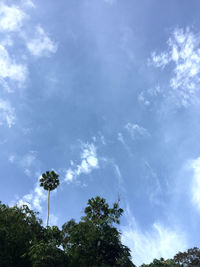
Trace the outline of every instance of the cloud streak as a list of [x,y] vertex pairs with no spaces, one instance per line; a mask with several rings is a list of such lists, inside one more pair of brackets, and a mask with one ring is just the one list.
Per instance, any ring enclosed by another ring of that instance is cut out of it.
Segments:
[[148,231],[143,232],[136,226],[128,226],[123,228],[122,233],[122,240],[132,251],[133,262],[139,266],[143,263],[149,264],[155,258],[159,259],[161,257],[166,258],[172,258],[176,253],[180,251],[184,251],[187,247],[187,242],[184,234],[177,229],[173,229],[166,227],[162,224],[156,221],[152,226],[152,228]]
[[200,213],[200,157],[197,158],[189,163],[189,168],[193,170],[193,174],[191,186],[191,200],[193,204],[197,209]]
[[173,98],[175,98],[178,105],[187,106],[197,101],[197,93],[199,92],[200,80],[200,51],[199,47],[200,43],[200,35],[194,33],[188,28],[184,30],[180,28],[176,28],[173,32],[167,43],[168,47],[166,51],[159,53],[153,52],[150,61],[152,65],[163,70],[164,70],[168,65],[170,69],[172,66],[172,76],[169,81],[169,85],[171,90],[170,93]]
[[133,140],[143,137],[149,137],[150,135],[146,129],[141,126],[137,125],[139,124],[127,123],[125,126],[125,128],[129,133],[131,136]]
[[0,125],[7,124],[7,125],[10,129],[15,123],[15,111],[14,109],[9,102],[4,100],[0,99]]

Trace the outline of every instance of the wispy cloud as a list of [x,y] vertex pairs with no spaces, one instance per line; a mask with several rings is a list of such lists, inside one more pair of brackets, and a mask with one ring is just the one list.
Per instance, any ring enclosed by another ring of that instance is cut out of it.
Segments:
[[152,104],[153,101],[155,104],[155,97],[160,96],[161,96],[162,93],[162,96],[165,96],[164,92],[161,89],[159,85],[156,85],[155,87],[147,89],[147,90],[140,92],[140,94],[138,96],[138,101],[146,106],[148,106]]
[[[41,26],[37,26],[35,32],[35,36],[33,35],[33,39],[29,38],[28,34],[24,26],[27,19],[30,19],[29,15],[26,13],[27,9],[36,7],[31,0],[21,0],[14,5],[10,5],[5,1],[1,1],[0,6],[0,31],[2,35],[0,45],[0,85],[4,90],[4,92],[11,93],[16,93],[16,89],[25,87],[29,73],[28,69],[29,65],[28,51],[33,55],[39,57],[43,56],[47,56],[51,53],[55,53],[57,49],[57,45],[50,39],[45,31]],[[15,114],[14,109],[9,102],[4,100],[0,100],[0,125],[6,122],[10,129],[15,122]],[[24,48],[24,55],[20,57],[18,51],[13,49],[13,47],[16,43],[19,38],[22,46],[24,45],[28,50]],[[13,38],[13,31],[17,38]],[[26,174],[30,173],[27,169]]]
[[159,53],[153,52],[150,62],[152,64],[156,67],[163,69],[169,66],[170,70],[172,67],[172,77],[170,78],[169,85],[172,90],[170,92],[171,96],[176,99],[178,105],[188,106],[195,101],[197,101],[197,93],[199,92],[200,80],[200,52],[199,48],[200,42],[200,35],[194,33],[188,28],[185,30],[178,28],[176,28],[173,32],[167,43],[168,47],[166,51]]
[[40,164],[39,160],[37,158],[37,152],[35,151],[29,151],[28,153],[22,156],[11,154],[13,155],[10,155],[9,159],[8,159],[11,163],[16,164],[23,169],[24,173],[28,176],[30,176],[37,172]]
[[193,171],[193,175],[191,191],[191,200],[195,207],[200,211],[200,157],[198,157],[198,158],[189,162],[189,169],[190,167]]
[[144,128],[143,127],[138,125],[139,124],[127,123],[125,126],[125,128],[129,133],[131,135],[132,139],[135,139],[143,137],[149,137],[150,135],[148,131]]
[[23,6],[31,8],[35,8],[35,4],[30,0],[21,0],[21,2]]
[[[149,263],[155,258],[161,258],[159,257],[168,258],[172,258],[176,253],[180,251],[184,251],[187,247],[187,243],[185,235],[179,229],[167,227],[162,224],[158,222],[155,222],[150,230],[144,232],[140,230],[134,222],[134,226],[132,223],[128,226],[123,228],[122,233],[122,239],[123,243],[127,245],[131,249],[132,253],[133,260],[135,264],[140,265],[143,263]],[[131,223],[134,220],[130,220]]]
[[92,172],[95,169],[99,168],[99,161],[98,159],[95,145],[92,143],[84,143],[82,147],[82,151],[80,156],[81,160],[80,164],[74,166],[74,164],[72,161],[71,164],[73,166],[66,171],[65,180],[66,182],[70,182],[72,181],[78,176],[82,174],[88,174]]
[[27,47],[31,54],[37,57],[46,56],[47,56],[51,53],[55,53],[57,50],[57,44],[56,44],[49,38],[47,34],[41,26],[38,26],[36,27],[35,38],[31,40],[28,40],[27,45]]
[[11,128],[15,123],[15,111],[14,109],[9,102],[4,100],[0,99],[0,125],[2,125],[6,123],[9,128]]

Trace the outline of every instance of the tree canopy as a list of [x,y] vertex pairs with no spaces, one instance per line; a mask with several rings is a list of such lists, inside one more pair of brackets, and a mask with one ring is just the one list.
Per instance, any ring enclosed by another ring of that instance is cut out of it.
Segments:
[[165,260],[162,258],[160,260],[156,259],[154,259],[152,263],[148,264],[144,264],[140,266],[143,267],[179,267],[199,267],[200,265],[200,252],[199,248],[195,247],[190,249],[189,249],[185,252],[180,252],[175,255],[173,259],[169,259]]
[[[12,207],[5,205],[0,202],[0,267],[71,267],[135,267],[131,260],[130,249],[121,243],[121,235],[119,231],[116,227],[120,222],[123,211],[119,206],[119,201],[110,206],[103,197],[97,197],[89,199],[81,220],[77,223],[73,218],[64,224],[60,230],[57,226],[48,227],[44,228],[38,213],[33,211],[26,205],[20,207],[16,206]],[[175,255],[173,259],[155,259],[149,264],[144,264],[140,267],[190,267],[196,267],[200,266],[200,251],[196,246],[184,252],[180,252]]]
[[52,266],[91,267],[134,266],[131,260],[129,248],[122,244],[120,238],[120,233],[114,224],[118,224],[123,211],[119,206],[119,203],[114,203],[112,207],[107,204],[105,199],[98,197],[88,200],[88,204],[85,209],[85,214],[77,224],[73,219],[67,222],[63,225],[61,230],[56,226],[48,227],[43,227],[41,219],[38,218],[38,213],[31,210],[27,206],[17,207],[18,206],[10,207],[0,203],[0,267],[8,266],[10,267],[15,266],[54,267]]
[[[18,206],[10,207],[6,206],[8,205],[0,204],[0,266],[4,267],[5,266],[21,266],[19,267],[28,266],[52,266],[45,263],[50,256],[55,258],[58,264],[61,258],[61,255],[65,256],[64,252],[59,247],[61,243],[61,239],[58,238],[61,236],[61,231],[56,227],[48,227],[47,229],[42,226],[42,221],[38,217],[38,213],[35,212],[29,209],[28,206],[16,207]],[[54,256],[59,254],[59,258]],[[59,266],[57,265],[51,265],[54,266]]]
[[111,209],[105,199],[98,196],[95,198],[88,199],[88,204],[85,210],[85,216],[82,217],[80,222],[78,223],[72,220],[63,225],[62,229],[63,233],[63,247],[71,259],[72,266],[83,266],[88,267],[103,266],[135,266],[131,261],[130,250],[121,243],[119,230],[113,226],[114,222],[119,224],[119,218],[124,211],[119,207],[118,203],[114,203]]
[[46,190],[48,191],[49,190],[51,191],[58,187],[59,183],[59,179],[57,178],[60,176],[53,171],[46,171],[46,173],[43,173],[41,178],[40,179],[40,186],[41,186]]

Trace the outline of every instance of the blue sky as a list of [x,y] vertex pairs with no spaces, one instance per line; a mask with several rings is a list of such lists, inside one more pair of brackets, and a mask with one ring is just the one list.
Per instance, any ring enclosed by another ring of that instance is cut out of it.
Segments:
[[155,257],[171,257],[178,252],[194,246],[200,246],[197,233],[200,221],[200,148],[199,143],[200,121],[200,22],[199,15],[200,3],[196,0],[170,0],[166,1],[152,0],[72,0],[66,1],[28,0],[8,1],[0,1],[0,165],[1,177],[0,198],[2,202],[10,205],[28,203],[32,209],[39,211],[45,221],[47,194],[39,186],[38,181],[41,174],[47,170],[53,169],[59,174],[61,185],[51,195],[50,223],[60,225],[72,218],[79,219],[89,198],[98,195],[104,197],[111,203],[120,197],[122,206],[125,211],[120,227],[123,242],[131,248],[134,264],[149,263]]

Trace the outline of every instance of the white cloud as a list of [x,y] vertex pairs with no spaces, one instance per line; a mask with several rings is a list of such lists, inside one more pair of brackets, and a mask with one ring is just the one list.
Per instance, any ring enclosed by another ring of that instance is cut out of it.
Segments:
[[[25,13],[25,10],[35,7],[34,3],[30,0],[20,0],[17,4],[13,5],[9,5],[5,2],[8,2],[3,0],[0,3],[0,29],[1,35],[0,48],[0,86],[4,91],[8,93],[15,92],[15,89],[23,87],[27,79],[28,73],[28,67],[27,69],[28,62],[27,53],[26,49],[22,55],[20,51],[16,50],[15,43],[20,38],[31,53],[32,54],[38,57],[42,56],[46,56],[51,53],[55,53],[57,49],[57,45],[48,37],[44,30],[40,26],[36,27],[35,36],[34,35],[30,38],[29,38],[25,28],[24,30],[25,21],[30,17]],[[0,125],[6,122],[10,128],[15,122],[15,115],[14,110],[8,102],[0,100]],[[28,169],[24,172],[28,175],[29,172]],[[13,38],[13,32],[15,32],[15,38]]]
[[187,248],[187,244],[186,239],[184,234],[177,229],[172,229],[164,226],[160,223],[155,222],[150,231],[141,232],[136,225],[133,226],[131,225],[123,228],[122,233],[122,242],[128,246],[131,249],[132,253],[133,260],[136,265],[140,265],[144,263],[148,264],[155,258],[159,259],[161,257],[166,258],[172,258],[178,251],[183,251]]
[[197,101],[197,93],[199,93],[200,83],[200,51],[199,47],[200,43],[200,35],[195,35],[188,27],[185,31],[182,29],[175,29],[172,34],[167,43],[168,47],[167,51],[158,54],[154,52],[152,54],[151,62],[155,67],[164,68],[169,65],[172,69],[173,74],[170,79],[169,84],[171,89],[170,93],[173,98],[176,99],[176,104],[180,105],[187,106],[196,101]]
[[17,31],[21,28],[23,20],[28,17],[27,16],[19,7],[18,7],[14,5],[10,6],[5,5],[4,3],[0,3],[0,31]]
[[33,195],[32,194],[28,194],[26,195],[22,198],[23,199],[18,200],[17,204],[18,206],[27,205],[31,210],[32,206],[31,208],[31,203],[30,203],[33,198]]
[[67,170],[65,177],[65,181],[67,182],[71,182],[73,180],[74,176],[76,176],[75,170],[74,172],[71,168]]
[[87,144],[83,144],[83,150],[81,154],[81,163],[72,169],[73,168],[69,168],[66,172],[65,179],[66,182],[70,182],[72,181],[78,176],[82,174],[88,174],[92,172],[92,170],[99,168],[99,163],[96,151],[96,148],[94,144],[92,142],[91,144],[85,143]]
[[24,195],[21,199],[18,200],[17,204],[20,206],[24,204],[28,205],[30,209],[35,209],[40,212],[42,211],[42,202],[46,201],[47,197],[47,194],[45,190],[41,187],[40,186],[38,182],[35,186],[34,190],[33,190],[28,194]]
[[125,126],[125,130],[126,128],[127,130],[130,134],[133,139],[135,139],[141,137],[148,137],[149,135],[148,131],[144,128],[143,127],[138,125],[138,124],[127,123]]
[[23,6],[31,8],[35,8],[35,7],[34,3],[30,0],[21,0],[21,2]]
[[37,26],[36,29],[35,38],[30,41],[27,42],[27,47],[30,52],[33,56],[39,57],[43,56],[47,56],[51,53],[55,53],[57,50],[57,44],[54,43],[48,36],[42,28],[43,27]]
[[9,102],[4,100],[0,99],[0,125],[3,125],[5,123],[7,124],[10,129],[15,123],[15,113],[14,109],[10,104]]
[[11,59],[6,49],[1,44],[0,47],[0,78],[8,78],[16,81],[22,83],[25,81],[27,74],[27,70],[26,66],[18,64],[16,64],[14,59]]
[[31,210],[31,206],[30,203],[21,199],[17,202],[17,206],[22,207],[20,206],[27,205]]
[[168,54],[166,53],[161,53],[160,55],[156,55],[156,54],[154,51],[152,54],[152,59],[155,66],[158,67],[164,68],[170,61],[170,58]]
[[32,202],[33,196],[32,194],[29,194],[25,195],[22,199],[18,200],[17,204],[18,206],[27,205],[31,210],[32,206],[31,208],[31,202],[30,204],[31,200]]
[[198,158],[194,160],[189,163],[189,169],[190,167],[193,171],[194,172],[192,181],[191,194],[191,198],[192,202],[196,208],[200,211],[200,157],[198,157]]
[[41,186],[40,188],[39,184],[38,182],[34,190],[34,191],[33,195],[34,193],[32,204],[34,208],[41,212],[42,210],[41,202],[44,202],[47,198],[47,193],[46,195],[47,190],[46,192]]

